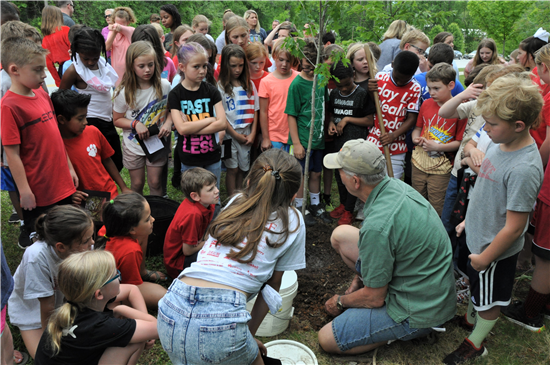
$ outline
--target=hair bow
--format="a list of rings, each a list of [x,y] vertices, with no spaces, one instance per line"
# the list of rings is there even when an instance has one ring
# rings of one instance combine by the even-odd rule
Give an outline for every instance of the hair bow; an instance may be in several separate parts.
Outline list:
[[[549,33],[541,27],[535,32],[534,37],[539,39],[547,43],[550,35],[550,33]]]

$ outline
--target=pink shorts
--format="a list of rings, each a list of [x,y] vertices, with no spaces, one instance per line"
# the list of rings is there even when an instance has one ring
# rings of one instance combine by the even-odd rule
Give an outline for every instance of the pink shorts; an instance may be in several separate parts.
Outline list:
[[[6,312],[7,306],[4,306],[4,307],[1,312],[0,321],[0,336],[2,335],[4,330],[6,319]]]

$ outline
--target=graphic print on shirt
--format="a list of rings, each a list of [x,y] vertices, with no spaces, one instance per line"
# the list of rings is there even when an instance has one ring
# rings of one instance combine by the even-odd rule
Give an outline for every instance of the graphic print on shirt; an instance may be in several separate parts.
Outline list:
[[[384,125],[387,133],[394,132],[401,127],[407,116],[408,112],[418,113],[419,109],[419,101],[421,89],[420,85],[414,80],[403,86],[397,86],[391,78],[391,72],[378,74],[376,77],[379,81],[379,85],[378,89],[380,100],[380,104]],[[406,136],[406,132],[397,137],[389,146],[390,154],[401,154],[407,152],[407,147],[405,142]],[[369,135],[367,140],[375,143],[382,151],[382,146],[380,142],[381,131],[377,115],[375,113],[374,118],[375,123]]]
[[[155,124],[157,124],[159,127],[163,125],[166,117],[167,95],[164,95],[160,100],[156,99],[148,103],[143,109],[139,110],[133,110],[131,115],[132,115],[133,120],[138,120],[139,122],[144,124],[147,128]],[[133,143],[139,144],[136,138],[136,134],[131,132],[128,137],[129,140],[135,142]]]
[[[253,123],[254,119],[255,112],[254,105],[254,98],[249,98],[246,90],[241,89],[239,90],[234,90],[235,94],[234,98],[226,94],[224,102],[226,107],[227,113],[235,111],[235,120],[230,121],[233,128],[245,128]]]
[[[212,100],[209,98],[200,98],[202,99],[188,100],[181,100],[180,103],[182,113],[186,116],[188,121],[191,122],[197,121],[212,117],[215,117],[215,111],[210,109],[209,105]],[[183,141],[183,152],[195,155],[216,151],[216,142],[213,134],[208,134],[206,135],[182,135]]]
[[[88,155],[91,157],[96,157],[97,153],[97,148],[95,144],[90,144],[90,146],[88,146],[86,150],[88,151]]]
[[[491,179],[491,175],[496,171],[496,169],[488,158],[485,158],[482,163],[478,176],[480,178],[482,178],[488,180],[492,182],[496,182],[495,180]]]
[[[424,119],[424,125],[423,132],[421,136],[426,139],[433,140],[439,144],[446,144],[454,140],[454,128],[456,123],[441,117],[438,115],[434,115],[429,119]],[[431,157],[443,156],[445,154],[443,152],[431,151],[427,153]],[[449,124],[447,127],[447,122]]]

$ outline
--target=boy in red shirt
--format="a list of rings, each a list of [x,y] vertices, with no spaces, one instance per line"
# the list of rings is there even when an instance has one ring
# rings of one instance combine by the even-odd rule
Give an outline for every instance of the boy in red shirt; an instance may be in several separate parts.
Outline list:
[[[415,128],[412,134],[412,140],[416,146],[412,155],[412,187],[428,200],[441,217],[445,196],[453,165],[449,153],[457,152],[468,119],[447,119],[439,117],[438,113],[441,106],[452,98],[452,91],[455,85],[456,72],[451,64],[444,63],[437,63],[426,75],[426,81],[431,98],[424,101],[420,110]]]
[[[94,126],[87,126],[86,115],[91,96],[87,94],[80,94],[70,89],[64,90],[60,89],[51,95],[51,99],[57,118],[59,130],[69,157],[73,163],[74,170],[79,178],[79,190],[90,190],[111,193],[110,199],[114,199],[118,194],[116,183],[121,189],[122,193],[132,192],[124,182],[116,166],[110,157],[115,153],[113,149],[100,131]],[[79,204],[81,200],[86,198],[87,194],[78,190],[73,199],[74,203]]]
[[[45,56],[47,51],[28,38],[12,38],[2,41],[2,65],[10,77],[12,84],[2,100],[1,113],[1,128],[2,142],[12,174],[19,191],[25,227],[19,238],[19,244],[23,249],[33,244],[28,235],[34,231],[34,223],[37,217],[55,205],[71,203],[71,195],[75,193],[78,180],[66,153],[58,127],[50,98],[41,88],[46,76],[45,70],[46,64]]]
[[[402,51],[394,58],[392,71],[386,73],[382,72],[378,73],[375,80],[369,80],[369,90],[377,84],[383,120],[386,131],[385,135],[381,136],[379,121],[375,113],[374,119],[375,123],[368,136],[367,140],[374,143],[383,151],[383,146],[389,145],[394,178],[400,179],[403,174],[407,149],[405,140],[407,132],[415,125],[419,110],[419,100],[421,93],[421,87],[413,77],[419,65],[419,58],[415,53],[408,51]]]
[[[164,245],[164,263],[168,275],[173,278],[177,278],[182,271],[196,261],[198,252],[203,247],[206,230],[214,215],[215,205],[219,199],[219,193],[216,176],[206,169],[197,167],[183,172],[181,180],[181,188],[186,197],[178,209],[166,233]]]

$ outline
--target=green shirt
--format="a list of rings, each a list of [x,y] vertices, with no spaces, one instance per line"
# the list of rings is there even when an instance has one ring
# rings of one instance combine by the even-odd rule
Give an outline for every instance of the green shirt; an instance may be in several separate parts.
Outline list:
[[[361,229],[358,246],[361,263],[361,272],[365,286],[377,289],[388,284],[388,292],[385,300],[388,314],[393,320],[399,323],[408,318],[411,328],[427,328],[443,324],[454,316],[456,309],[456,297],[453,272],[451,243],[439,216],[427,200],[411,187],[399,180],[387,177],[370,193],[364,207],[365,223]]]
[[[297,75],[289,87],[285,113],[295,117],[297,121],[297,127],[300,142],[305,149],[307,149],[309,137],[311,121],[311,101],[313,82],[304,79],[301,75]],[[314,132],[312,138],[312,149],[317,150],[324,149],[324,129],[325,111],[324,109],[327,91],[325,87],[319,87],[319,79],[315,96],[315,113]],[[289,144],[292,144],[292,140],[289,136]]]

